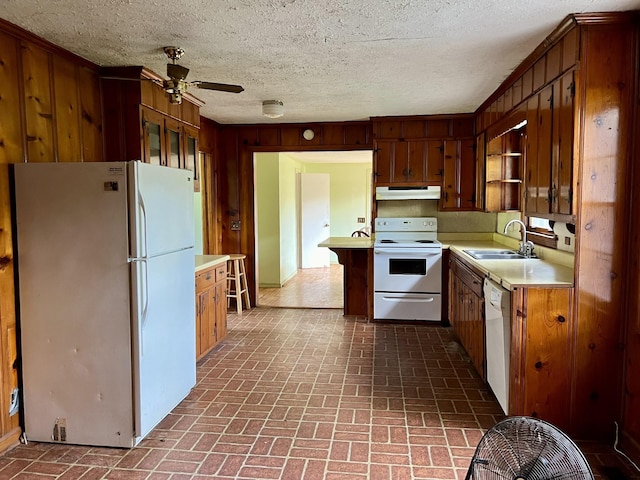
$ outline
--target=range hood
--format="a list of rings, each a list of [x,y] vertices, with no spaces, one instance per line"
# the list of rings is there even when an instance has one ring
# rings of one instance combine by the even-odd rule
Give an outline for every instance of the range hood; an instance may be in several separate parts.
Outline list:
[[[393,187],[376,187],[376,200],[439,200],[441,195],[441,186],[415,187],[403,187],[395,186]]]

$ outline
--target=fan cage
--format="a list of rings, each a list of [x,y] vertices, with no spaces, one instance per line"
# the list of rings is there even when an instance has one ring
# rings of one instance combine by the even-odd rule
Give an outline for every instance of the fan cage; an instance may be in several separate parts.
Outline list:
[[[575,443],[563,432],[551,424],[539,419],[528,417],[510,417],[500,422],[486,432],[478,444],[467,473],[466,480],[492,480],[496,479],[525,480],[573,479],[578,480],[593,479],[593,473],[585,457]]]

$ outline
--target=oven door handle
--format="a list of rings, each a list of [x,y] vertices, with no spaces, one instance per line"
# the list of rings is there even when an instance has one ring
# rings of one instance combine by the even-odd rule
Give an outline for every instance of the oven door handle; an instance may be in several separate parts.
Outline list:
[[[434,252],[432,251],[425,251],[419,248],[374,248],[374,254],[381,254],[388,255],[392,254],[399,255],[410,255],[415,257],[434,256],[442,255],[441,251]]]

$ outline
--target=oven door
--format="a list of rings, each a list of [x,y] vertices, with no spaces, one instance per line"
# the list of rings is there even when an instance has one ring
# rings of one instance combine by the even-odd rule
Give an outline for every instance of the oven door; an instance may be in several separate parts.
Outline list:
[[[438,250],[419,248],[390,248],[374,247],[374,292],[426,293],[441,293],[442,265],[442,251]]]

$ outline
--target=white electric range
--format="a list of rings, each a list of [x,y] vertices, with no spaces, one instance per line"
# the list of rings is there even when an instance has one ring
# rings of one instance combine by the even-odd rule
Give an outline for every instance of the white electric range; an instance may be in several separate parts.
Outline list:
[[[442,267],[442,244],[437,241],[437,217],[405,217],[401,218],[375,218],[374,259],[374,319],[398,320],[441,321]]]

